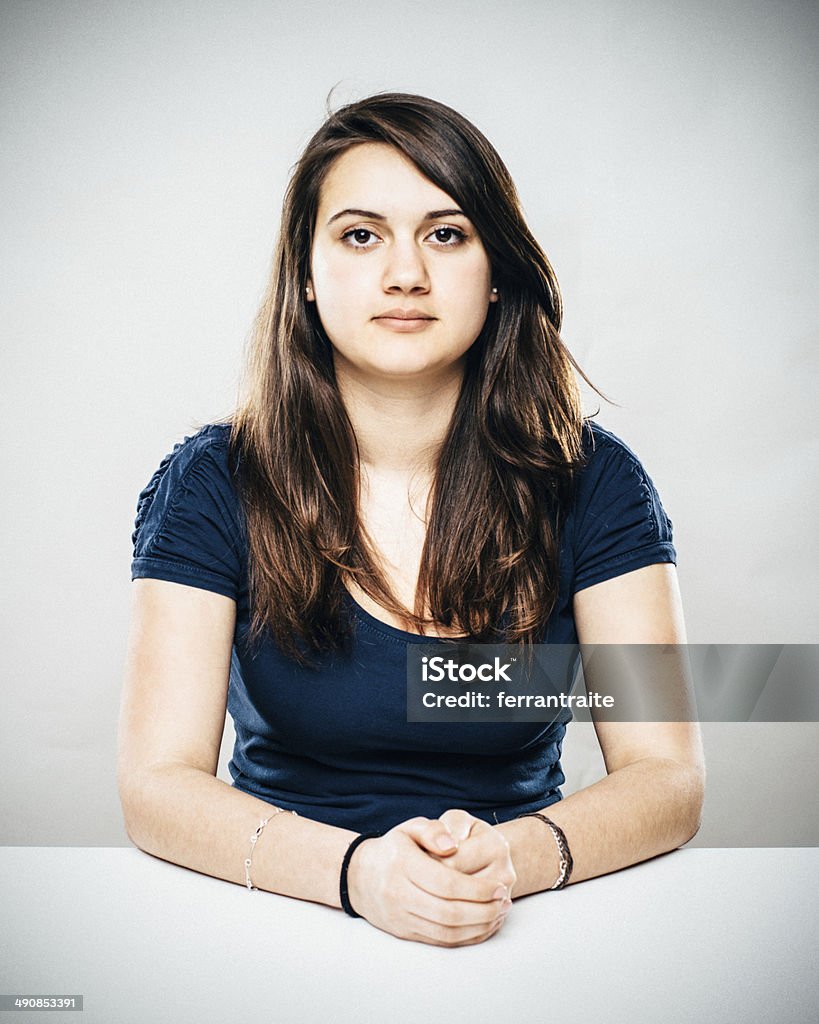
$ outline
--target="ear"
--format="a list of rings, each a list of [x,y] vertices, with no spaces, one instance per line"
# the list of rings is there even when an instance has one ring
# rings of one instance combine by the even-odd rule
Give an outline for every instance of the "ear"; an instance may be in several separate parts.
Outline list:
[[[497,287],[492,287],[490,293],[490,297],[489,302],[497,302],[499,297]]]
[[[309,279],[306,285],[305,294],[307,301],[315,301],[315,298],[312,285],[312,281]]]

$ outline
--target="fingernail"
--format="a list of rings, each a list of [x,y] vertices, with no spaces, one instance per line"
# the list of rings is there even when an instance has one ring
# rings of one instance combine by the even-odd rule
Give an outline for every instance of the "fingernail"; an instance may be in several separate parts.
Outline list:
[[[457,846],[451,836],[442,836],[437,837],[436,843],[437,847],[443,852],[454,849]]]
[[[493,899],[506,899],[508,896],[508,892],[506,886],[500,884],[496,889],[493,895]]]

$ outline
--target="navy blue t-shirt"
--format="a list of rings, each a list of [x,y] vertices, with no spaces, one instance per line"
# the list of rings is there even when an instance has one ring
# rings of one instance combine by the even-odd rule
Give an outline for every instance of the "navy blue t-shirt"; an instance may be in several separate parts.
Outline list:
[[[354,831],[385,830],[418,814],[432,819],[455,806],[493,824],[561,800],[560,786],[565,780],[559,763],[566,722],[408,723],[406,709],[406,645],[436,641],[383,624],[347,596],[355,637],[348,653],[323,656],[317,668],[304,668],[282,654],[269,634],[251,651],[246,639],[250,624],[246,537],[244,519],[228,462],[229,425],[212,424],[173,447],[140,494],[133,538],[132,578],[149,577],[210,590],[236,601],[237,611],[227,706],[236,728],[236,742],[229,768],[235,787],[304,816]],[[571,603],[575,591],[653,563],[676,561],[671,524],[650,478],[634,453],[617,437],[589,420],[583,438],[591,458],[579,475],[575,496],[561,535],[559,598],[542,641],[569,645],[578,642]]]

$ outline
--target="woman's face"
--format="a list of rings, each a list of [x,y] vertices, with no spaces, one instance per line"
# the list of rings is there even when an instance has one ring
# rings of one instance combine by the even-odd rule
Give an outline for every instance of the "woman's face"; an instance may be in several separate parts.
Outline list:
[[[363,379],[432,379],[461,372],[464,355],[480,333],[492,300],[490,261],[475,229],[452,198],[423,176],[398,150],[384,143],[362,143],[344,152],[332,165],[321,189],[312,249],[308,301],[315,301],[322,325],[333,346],[337,372]],[[389,315],[409,315],[412,319],[393,319]]]

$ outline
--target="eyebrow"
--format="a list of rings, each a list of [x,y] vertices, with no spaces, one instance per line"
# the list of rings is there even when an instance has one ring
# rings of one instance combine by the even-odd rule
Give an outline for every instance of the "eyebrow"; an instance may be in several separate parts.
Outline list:
[[[327,222],[327,226],[339,218],[346,215],[353,215],[367,218],[379,221],[385,221],[388,219],[385,215],[362,209],[348,208],[334,214]],[[458,208],[429,211],[425,216],[424,220],[434,220],[442,217],[461,216],[466,218],[466,214]]]

